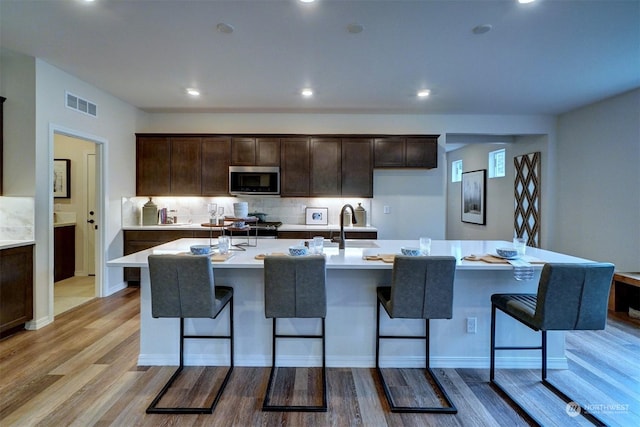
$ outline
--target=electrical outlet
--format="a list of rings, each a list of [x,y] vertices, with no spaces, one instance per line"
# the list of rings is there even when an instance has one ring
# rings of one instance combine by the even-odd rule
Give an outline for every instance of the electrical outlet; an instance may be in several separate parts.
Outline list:
[[[467,321],[466,328],[466,332],[471,334],[475,334],[477,331],[477,318],[475,317],[470,317],[465,320]]]
[[[383,208],[384,215],[385,214],[390,214],[391,208],[390,210],[390,206],[386,206],[386,204]]]

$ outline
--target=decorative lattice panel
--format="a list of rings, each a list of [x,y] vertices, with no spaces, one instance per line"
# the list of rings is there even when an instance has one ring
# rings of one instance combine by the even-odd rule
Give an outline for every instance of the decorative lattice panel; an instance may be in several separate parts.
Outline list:
[[[514,191],[515,199],[515,206],[514,221],[515,235],[526,238],[528,246],[540,248],[540,152],[536,152],[520,156],[514,157],[515,173]]]

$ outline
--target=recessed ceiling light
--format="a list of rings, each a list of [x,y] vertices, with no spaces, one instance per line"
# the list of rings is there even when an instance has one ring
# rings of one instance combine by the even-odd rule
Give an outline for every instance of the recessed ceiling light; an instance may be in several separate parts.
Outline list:
[[[302,3],[312,3],[316,0],[298,0]]]
[[[216,30],[219,32],[223,33],[228,34],[232,33],[234,30],[233,26],[230,25],[225,23],[218,23],[216,26]]]
[[[492,25],[488,24],[482,24],[473,28],[472,31],[475,34],[484,34],[492,30]]]
[[[310,88],[303,88],[300,93],[301,93],[301,95],[305,97],[309,97],[313,96],[313,90]]]
[[[429,96],[430,94],[430,90],[426,89],[424,89],[417,92],[417,96],[420,98],[425,98]]]
[[[356,23],[352,23],[347,26],[347,31],[352,34],[356,34],[361,33],[364,29],[363,25]]]
[[[196,97],[200,95],[200,91],[194,88],[188,88],[187,87],[186,92],[188,95]]]
[[[532,3],[536,0],[519,0],[517,1],[521,4],[525,4]]]

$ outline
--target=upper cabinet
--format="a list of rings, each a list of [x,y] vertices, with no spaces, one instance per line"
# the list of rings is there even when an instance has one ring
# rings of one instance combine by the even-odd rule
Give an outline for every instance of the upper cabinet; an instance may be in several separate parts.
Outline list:
[[[428,169],[437,168],[437,154],[438,148],[437,139],[438,135],[429,135],[425,136],[405,137],[387,137],[375,138],[374,143],[374,168],[423,168]]]
[[[341,150],[341,196],[364,197],[373,197],[373,141],[371,138],[343,138]]]
[[[437,167],[438,135],[392,136],[358,135],[283,136],[206,135],[138,134],[136,141],[136,195],[141,196],[229,196],[228,170],[230,165],[261,166],[280,166],[280,196],[287,197],[373,197],[373,168],[418,168],[429,169]]]
[[[280,166],[281,156],[280,152],[281,150],[279,138],[272,138],[234,137],[231,141],[231,165],[244,166]]]
[[[228,171],[230,163],[229,152],[230,154],[231,141],[231,137],[204,137],[202,140],[202,166],[201,189],[203,196],[228,196],[229,188],[229,176]]]
[[[309,195],[313,197],[320,196],[335,196],[341,194],[341,182],[342,170],[341,161],[342,157],[341,148],[341,138],[311,138],[310,143],[310,190]]]
[[[281,146],[281,178],[280,189],[282,197],[304,197],[309,196],[310,182],[310,175],[309,171],[310,157],[309,138],[303,137],[292,137],[290,138],[283,138],[280,140]]]

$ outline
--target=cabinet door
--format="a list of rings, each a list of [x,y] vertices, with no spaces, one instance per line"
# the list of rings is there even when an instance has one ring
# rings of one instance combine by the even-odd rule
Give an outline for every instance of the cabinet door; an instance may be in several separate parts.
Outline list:
[[[387,167],[392,168],[404,167],[405,163],[405,140],[401,137],[387,137],[383,138],[376,138],[374,141],[374,164],[376,168],[383,168]]]
[[[256,159],[256,142],[255,138],[232,138],[231,145],[231,165],[245,165],[250,166],[255,165]]]
[[[33,245],[0,250],[0,337],[5,336],[4,332],[19,327],[33,318]]]
[[[310,159],[308,138],[283,138],[281,141],[281,196],[286,197],[304,197],[309,196],[309,169]]]
[[[256,155],[255,164],[259,166],[280,166],[280,140],[277,138],[256,138]]]
[[[165,196],[171,194],[171,169],[170,165],[171,153],[171,143],[169,137],[139,137],[136,142],[136,195],[141,196]]]
[[[74,276],[75,272],[75,225],[59,227],[54,228],[54,282],[56,282]]]
[[[202,180],[201,187],[203,196],[223,196],[228,195],[229,190],[228,175],[230,156],[231,138],[225,137],[202,138]]]
[[[186,137],[184,138],[171,138],[171,191],[172,195],[180,196],[185,195],[201,195],[201,140],[197,137]]]
[[[310,168],[310,196],[341,196],[341,180],[342,176],[341,159],[342,155],[341,148],[341,140],[337,138],[312,138],[310,143],[311,145]]]
[[[373,143],[371,139],[361,138],[344,138],[342,141],[342,196],[373,197]]]
[[[405,166],[411,168],[437,168],[437,137],[415,137],[415,138],[406,138],[406,159]]]

